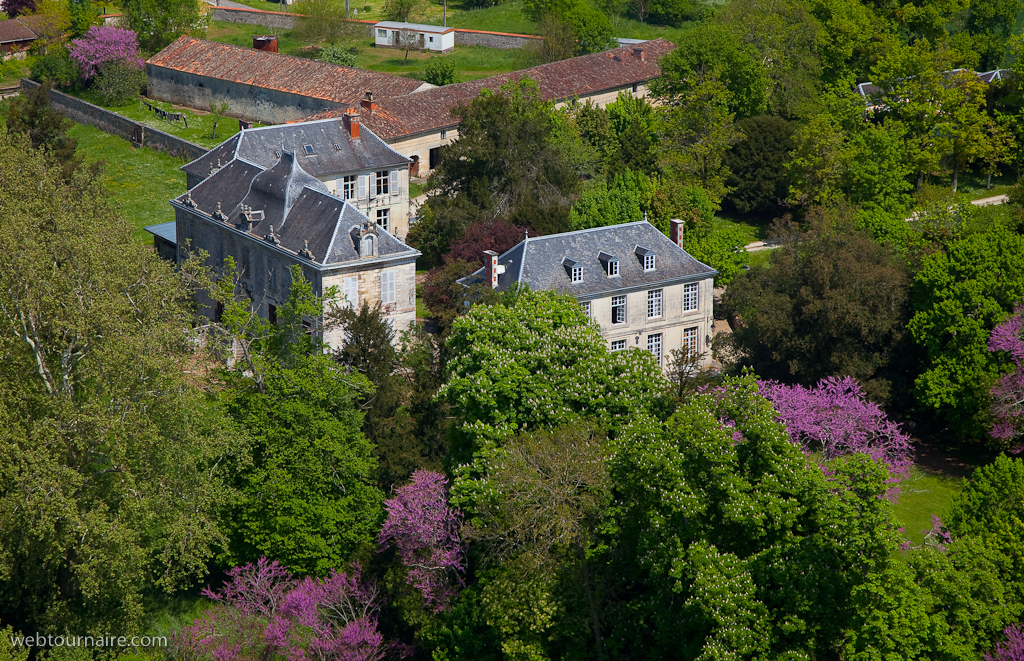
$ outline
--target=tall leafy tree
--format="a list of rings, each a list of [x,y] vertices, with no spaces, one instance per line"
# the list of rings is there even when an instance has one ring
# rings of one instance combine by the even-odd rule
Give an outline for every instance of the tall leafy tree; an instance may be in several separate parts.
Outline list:
[[[788,195],[788,179],[784,166],[795,146],[793,136],[795,128],[787,121],[778,117],[750,117],[737,122],[736,127],[742,136],[725,155],[725,164],[730,171],[726,183],[732,190],[726,198],[730,206],[740,213],[755,213],[767,215],[778,214]]]
[[[137,33],[141,49],[147,53],[155,53],[185,34],[200,36],[205,33],[208,19],[200,7],[200,0],[123,0],[121,7],[129,28]]]
[[[4,229],[0,238],[0,462],[0,615],[21,629],[131,631],[143,624],[143,593],[178,589],[206,574],[207,563],[227,539],[219,513],[234,501],[225,475],[244,463],[247,448],[221,410],[194,382],[196,336],[192,332],[191,294],[184,277],[197,271],[189,261],[179,274],[134,237],[134,228],[121,218],[95,176],[78,170],[69,174],[24,139],[0,135],[0,198]]]

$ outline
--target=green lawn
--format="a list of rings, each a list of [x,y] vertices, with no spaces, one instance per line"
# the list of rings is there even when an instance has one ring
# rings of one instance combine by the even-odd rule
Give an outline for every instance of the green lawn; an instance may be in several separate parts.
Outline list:
[[[904,536],[915,544],[921,544],[925,538],[921,532],[932,528],[932,515],[942,516],[954,496],[961,488],[961,479],[937,473],[918,467],[914,467],[909,478],[903,485],[895,507],[896,518],[905,529]]]
[[[30,56],[23,60],[12,59],[0,64],[0,86],[6,87],[17,84],[20,79],[29,75],[29,69],[35,58]]]
[[[524,53],[519,50],[503,50],[474,46],[461,46],[445,56],[421,52],[410,52],[406,61],[404,52],[391,49],[375,48],[370,37],[366,36],[343,38],[337,44],[353,49],[358,66],[365,69],[421,78],[427,63],[432,58],[443,57],[453,62],[460,81],[477,79],[524,68]],[[207,34],[208,38],[218,42],[250,47],[252,35],[265,32],[261,27],[221,22],[215,22]],[[306,57],[314,55],[316,51],[295,37],[293,31],[285,31],[279,35],[279,51],[286,54]]]
[[[148,148],[136,149],[126,140],[102,132],[92,127],[76,124],[69,134],[79,139],[78,149],[85,157],[87,164],[103,159],[106,163],[103,174],[103,179],[114,200],[120,207],[124,218],[136,227],[136,234],[141,240],[150,241],[152,236],[142,230],[145,226],[174,220],[174,213],[168,201],[184,192],[186,187],[186,176],[179,168],[184,164],[183,160]]]

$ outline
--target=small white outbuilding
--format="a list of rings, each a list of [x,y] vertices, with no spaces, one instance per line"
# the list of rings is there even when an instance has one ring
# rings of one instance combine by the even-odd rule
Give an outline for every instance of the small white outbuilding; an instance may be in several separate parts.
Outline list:
[[[455,28],[391,21],[382,21],[375,24],[374,29],[375,47],[383,47],[404,49],[406,44],[402,43],[402,34],[415,33],[416,44],[413,49],[442,53],[446,53],[454,49],[455,43]]]

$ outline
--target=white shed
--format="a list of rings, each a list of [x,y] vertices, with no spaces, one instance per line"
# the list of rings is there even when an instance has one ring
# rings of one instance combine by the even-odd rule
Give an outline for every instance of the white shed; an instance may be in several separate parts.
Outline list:
[[[375,47],[404,48],[400,36],[404,31],[417,33],[417,43],[414,49],[427,50],[434,52],[445,53],[454,49],[455,43],[455,28],[391,21],[381,21],[374,25]]]

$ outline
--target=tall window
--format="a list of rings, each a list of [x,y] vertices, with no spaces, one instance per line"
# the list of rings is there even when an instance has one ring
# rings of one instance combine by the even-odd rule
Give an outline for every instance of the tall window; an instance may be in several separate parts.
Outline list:
[[[389,171],[385,170],[376,172],[376,195],[378,196],[390,194],[390,180]]]
[[[683,348],[688,356],[692,357],[698,354],[698,327],[684,328],[683,335]]]
[[[656,266],[655,257],[653,253],[649,253],[644,256],[644,271],[651,271],[655,270],[655,264]]]
[[[352,276],[343,278],[343,294],[346,300],[345,303],[348,307],[354,308],[358,308],[358,276]]]
[[[582,266],[573,266],[571,270],[571,281],[574,283],[583,282],[583,270]]]
[[[660,289],[648,291],[647,308],[647,315],[648,319],[657,318],[662,316],[662,298],[663,290]]]
[[[396,292],[396,285],[395,270],[386,270],[381,272],[381,300],[382,304],[389,304],[396,303],[397,299]]]
[[[376,212],[376,223],[386,231],[390,231],[390,209],[378,209]]]
[[[611,350],[612,352],[625,350],[626,346],[626,339],[619,339],[611,341]]]
[[[659,366],[662,364],[662,334],[658,333],[649,335],[647,341],[647,349],[654,357]]]
[[[626,296],[622,295],[623,296],[612,296],[611,321],[612,324],[620,324],[626,322]]]
[[[347,200],[356,198],[357,176],[344,176],[342,182],[342,198]]]
[[[619,276],[619,262],[616,258],[616,260],[608,260],[608,277],[614,277]]]
[[[698,310],[698,284],[696,283],[684,285],[683,292],[683,312]]]
[[[589,318],[591,317],[591,301],[580,302],[581,309],[584,314]]]

